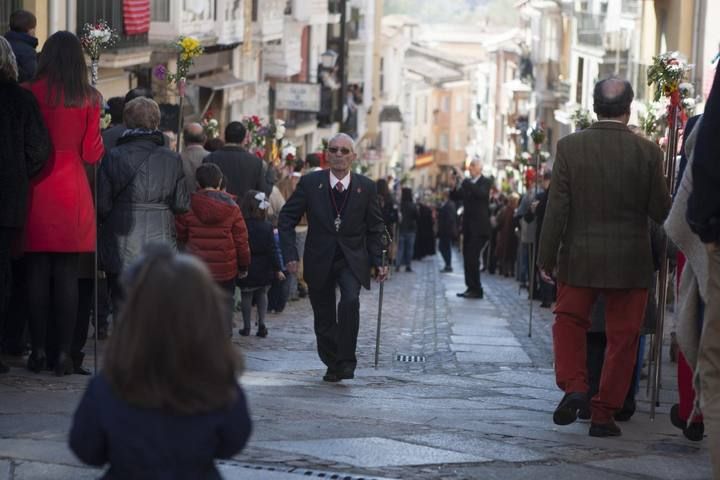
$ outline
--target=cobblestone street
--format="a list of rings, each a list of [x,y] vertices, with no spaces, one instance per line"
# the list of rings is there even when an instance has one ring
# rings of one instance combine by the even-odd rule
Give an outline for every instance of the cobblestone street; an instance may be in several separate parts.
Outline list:
[[[291,480],[296,478],[379,479],[523,479],[556,477],[566,479],[709,479],[711,474],[707,444],[688,442],[670,423],[667,412],[676,399],[674,366],[665,363],[661,406],[655,421],[649,421],[644,380],[639,398],[639,410],[630,422],[622,424],[623,437],[610,439],[589,437],[587,421],[560,428],[552,423],[552,413],[560,397],[552,372],[551,312],[535,304],[532,337],[528,337],[528,292],[518,290],[515,280],[484,275],[485,301],[459,299],[454,295],[465,288],[457,254],[454,274],[439,274],[439,260],[429,258],[415,264],[413,273],[398,272],[386,283],[379,368],[373,369],[378,288],[362,293],[358,368],[355,379],[337,384],[322,383],[323,367],[315,351],[311,309],[306,299],[290,303],[284,313],[268,316],[269,337],[234,337],[246,358],[246,372],[241,380],[249,397],[255,429],[247,449],[235,459],[220,464],[227,479]],[[30,374],[16,361],[11,373],[0,378],[0,479],[61,478],[96,478],[100,472],[82,467],[65,445],[71,416],[87,379],[75,375],[62,378]]]

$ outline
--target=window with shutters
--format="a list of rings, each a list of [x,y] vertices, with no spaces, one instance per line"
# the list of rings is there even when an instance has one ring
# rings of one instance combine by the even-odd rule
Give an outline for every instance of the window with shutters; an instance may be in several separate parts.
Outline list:
[[[170,22],[170,0],[153,0],[151,3],[151,20],[154,22]]]

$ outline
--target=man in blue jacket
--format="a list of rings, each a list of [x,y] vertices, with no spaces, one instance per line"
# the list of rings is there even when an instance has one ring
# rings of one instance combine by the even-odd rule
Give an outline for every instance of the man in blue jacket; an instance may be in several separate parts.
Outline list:
[[[10,44],[15,55],[18,68],[18,82],[22,83],[34,78],[37,66],[37,56],[36,49],[38,45],[38,41],[35,35],[35,30],[37,22],[35,15],[28,11],[24,10],[17,10],[12,13],[10,17],[10,30],[4,35]]]

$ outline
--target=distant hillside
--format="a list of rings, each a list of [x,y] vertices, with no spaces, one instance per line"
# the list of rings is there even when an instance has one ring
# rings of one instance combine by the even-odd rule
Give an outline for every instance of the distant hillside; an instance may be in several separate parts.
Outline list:
[[[490,23],[497,26],[515,26],[518,20],[517,13],[514,7],[515,0],[388,0],[384,0],[384,11],[385,15],[402,14],[416,17],[422,23],[477,23],[486,20]]]

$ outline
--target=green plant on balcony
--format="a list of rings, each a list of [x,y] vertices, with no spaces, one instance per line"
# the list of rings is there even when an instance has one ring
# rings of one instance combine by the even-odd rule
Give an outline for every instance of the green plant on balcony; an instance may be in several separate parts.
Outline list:
[[[584,108],[580,107],[573,112],[571,116],[571,120],[575,126],[576,131],[581,131],[589,127],[593,123],[593,119],[590,111]]]

